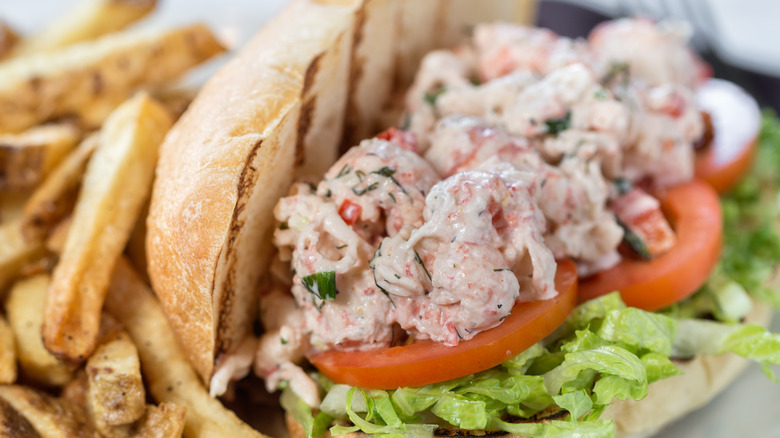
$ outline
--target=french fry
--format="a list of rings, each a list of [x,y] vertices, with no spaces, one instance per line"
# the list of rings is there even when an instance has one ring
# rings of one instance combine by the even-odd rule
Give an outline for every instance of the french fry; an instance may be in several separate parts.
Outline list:
[[[100,134],[100,143],[88,165],[63,252],[55,269],[46,305],[46,311],[42,333],[47,349],[56,355],[74,362],[84,361],[96,347],[102,306],[116,259],[122,253],[142,206],[149,194],[159,145],[172,122],[166,110],[144,94],[139,94],[118,108],[107,121]]]
[[[0,316],[0,384],[4,384],[15,383],[17,376],[17,371],[15,347],[15,342],[13,333],[6,319]]]
[[[61,17],[38,34],[24,39],[11,52],[11,56],[22,56],[34,53],[50,52],[55,49],[76,43],[91,40],[112,32],[120,30],[141,19],[154,9],[156,0],[84,0],[69,12]]]
[[[140,87],[156,87],[179,76],[196,65],[224,51],[212,33],[202,24],[164,31],[128,31],[103,37],[97,40],[70,46],[55,52],[16,58],[0,64],[0,132],[18,132],[50,119],[68,115],[81,116],[89,112],[92,124],[100,121],[100,116]]]
[[[59,400],[41,392],[26,387],[15,385],[0,385],[0,397],[17,412],[26,418],[41,437],[49,438],[100,437],[90,424],[81,422],[68,403],[63,400]]]
[[[32,188],[68,154],[78,142],[80,138],[80,131],[75,127],[69,124],[55,124],[35,127],[21,133],[0,135],[0,190],[11,191],[18,191]]]
[[[187,437],[203,436],[226,437],[263,437],[264,435],[254,430],[236,417],[234,413],[228,410],[216,399],[210,396],[178,345],[161,306],[152,293],[133,270],[128,261],[122,258],[117,262],[106,303],[106,310],[122,322],[138,348],[142,368],[150,393],[159,402],[172,402],[187,409],[184,433]]]
[[[0,224],[11,222],[20,219],[23,215],[24,206],[31,195],[31,191],[13,192],[4,191],[6,192],[0,192]]]
[[[45,248],[51,252],[58,255],[62,253],[67,239],[67,234],[70,228],[72,221],[72,216],[68,216],[53,227],[48,237],[45,242]]]
[[[34,191],[24,207],[23,214],[22,231],[26,239],[33,240],[42,238],[50,234],[53,227],[72,211],[78,188],[83,176],[87,164],[98,143],[99,138],[96,133],[88,137],[55,168]]]
[[[9,56],[18,43],[19,37],[17,33],[9,26],[5,22],[0,21],[0,60],[1,60]]]
[[[11,290],[5,304],[9,322],[15,338],[18,358],[22,374],[30,380],[49,386],[61,386],[70,381],[72,376],[72,366],[62,362],[52,355],[45,349],[40,335],[43,322],[44,306],[51,278],[46,274],[42,274],[17,282]]]
[[[149,405],[145,415],[138,421],[137,431],[133,436],[148,438],[168,438],[181,437],[184,431],[187,408],[166,401],[158,406]]]
[[[89,387],[87,398],[89,409],[97,427],[101,432],[111,426],[126,425],[134,422],[143,416],[146,410],[145,401],[145,392],[142,379],[137,349],[126,332],[120,332],[105,343],[99,346],[88,360],[86,365]]]
[[[25,264],[38,258],[45,254],[43,242],[38,240],[29,242],[23,237],[21,227],[22,223],[20,218],[0,225],[0,291],[3,291],[8,284],[16,277]]]
[[[181,437],[185,426],[186,408],[179,406],[174,403],[162,403],[158,406],[152,405],[147,405],[143,416],[135,423],[128,425],[109,427],[100,430],[101,434],[106,438],[176,438]]]
[[[0,424],[2,424],[2,437],[39,438],[40,436],[29,421],[4,400],[0,399]]]

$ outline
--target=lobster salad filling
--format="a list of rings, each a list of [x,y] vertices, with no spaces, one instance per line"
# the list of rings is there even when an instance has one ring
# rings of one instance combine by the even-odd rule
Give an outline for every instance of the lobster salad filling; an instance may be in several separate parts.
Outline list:
[[[584,41],[559,37],[550,31],[505,24],[478,25],[468,45],[427,54],[407,95],[401,128],[393,128],[348,150],[320,180],[298,181],[273,210],[278,225],[273,237],[277,252],[261,294],[261,318],[264,328],[253,366],[271,391],[285,387],[284,407],[295,412],[326,412],[328,419],[348,417],[357,428],[370,433],[429,434],[438,425],[415,430],[410,419],[420,410],[401,413],[401,399],[410,393],[391,393],[394,417],[381,408],[372,426],[360,425],[366,419],[354,413],[358,405],[371,417],[371,403],[390,403],[388,393],[363,392],[358,403],[355,390],[306,372],[300,365],[307,357],[321,370],[318,356],[392,351],[425,342],[453,349],[478,342],[527,307],[544,303],[571,303],[553,329],[565,321],[576,300],[576,286],[561,286],[570,259],[580,279],[611,269],[626,259],[651,260],[673,250],[678,238],[658,196],[695,179],[695,145],[706,131],[695,97],[697,88],[707,77],[707,68],[686,45],[688,35],[685,25],[628,19],[603,24]],[[527,351],[513,351],[503,360],[463,374],[475,373],[506,362],[468,382],[429,382],[437,397],[421,410],[432,409],[440,422],[469,429],[498,429],[535,436],[533,431],[502,420],[508,415],[525,419],[555,402],[574,417],[595,420],[612,398],[642,398],[649,382],[678,373],[669,360],[677,330],[676,319],[626,307],[612,294],[567,319],[573,338],[549,347],[538,343],[553,330],[537,334]],[[469,409],[465,393],[477,391],[483,411],[497,395],[485,393],[487,386],[515,385],[522,374],[532,391],[481,418],[436,409],[448,397],[466,404],[451,409]],[[619,375],[585,365],[588,350],[631,367],[636,376]],[[642,329],[645,342],[633,343],[610,331],[609,324],[625,325],[628,333]],[[553,359],[538,359],[558,347]],[[332,410],[333,398],[343,407]]]

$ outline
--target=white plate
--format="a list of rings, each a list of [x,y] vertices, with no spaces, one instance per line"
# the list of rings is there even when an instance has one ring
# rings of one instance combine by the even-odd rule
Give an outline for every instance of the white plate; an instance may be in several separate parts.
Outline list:
[[[780,437],[780,416],[776,415],[780,403],[780,384],[771,383],[756,364],[751,364],[747,371],[722,394],[705,407],[670,425],[656,436],[667,438],[727,438],[740,437],[761,438]],[[224,43],[234,50],[250,38],[260,26],[282,8],[287,0],[223,0],[219,1],[199,0],[164,0],[155,14],[143,22],[142,26],[167,26],[197,22],[205,22],[211,26]],[[28,32],[39,28],[68,9],[75,1],[39,0],[3,1],[0,5],[0,19],[6,20],[17,29]],[[780,332],[780,317],[776,314],[772,328],[773,332]],[[213,71],[224,59],[207,67],[198,77]]]

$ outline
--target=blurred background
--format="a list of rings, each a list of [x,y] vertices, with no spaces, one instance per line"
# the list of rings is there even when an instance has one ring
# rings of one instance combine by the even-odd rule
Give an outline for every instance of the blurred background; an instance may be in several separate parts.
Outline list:
[[[694,31],[691,44],[713,68],[717,77],[730,80],[740,84],[757,99],[762,106],[772,106],[776,111],[780,110],[780,25],[780,2],[772,0],[542,0],[537,5],[537,25],[551,29],[562,35],[570,37],[585,37],[599,22],[622,16],[641,16],[654,19],[671,18],[681,19],[690,23]]]
[[[776,25],[780,17],[780,0],[540,0],[536,9],[536,23],[569,37],[586,36],[594,26],[601,22],[615,17],[638,15],[656,19],[671,17],[687,20],[694,28],[692,45],[713,67],[716,77],[728,79],[743,86],[764,106],[770,106],[780,113],[780,26]],[[775,414],[780,402],[780,385],[769,381],[754,363],[739,379],[709,405],[664,429],[657,435],[667,438],[708,438],[741,436],[755,438],[780,437],[780,418]],[[144,27],[159,27],[203,21],[209,24],[224,43],[234,51],[249,39],[262,24],[276,14],[288,0],[161,0],[158,10],[140,25]],[[77,0],[0,0],[0,18],[22,33],[33,32],[72,7]],[[225,57],[199,70],[188,82],[201,83],[224,62]],[[780,332],[780,317],[776,317],[772,328],[774,332]]]

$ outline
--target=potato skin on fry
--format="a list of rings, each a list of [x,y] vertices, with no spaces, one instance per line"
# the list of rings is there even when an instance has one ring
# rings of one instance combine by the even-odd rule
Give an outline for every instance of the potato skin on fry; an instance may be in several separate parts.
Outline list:
[[[80,139],[81,132],[74,126],[67,124],[55,124],[35,127],[21,133],[13,135],[9,134],[0,135],[0,190],[11,191],[17,191],[30,189],[34,187],[70,152]]]
[[[54,354],[73,362],[83,362],[96,347],[102,306],[115,262],[125,247],[142,206],[149,193],[160,142],[172,123],[167,111],[145,94],[139,94],[118,108],[107,121],[100,134],[100,143],[88,165],[63,252],[53,274],[42,332],[46,348]]]
[[[146,401],[137,349],[126,332],[120,332],[105,343],[99,346],[88,360],[86,366],[89,389],[87,395],[88,404],[97,427],[100,431],[108,426],[126,425],[138,420],[146,411]]]
[[[5,303],[9,323],[15,336],[18,358],[22,373],[26,378],[34,382],[48,386],[60,386],[70,381],[72,376],[72,367],[62,362],[53,356],[45,349],[40,335],[43,322],[45,301],[50,283],[50,277],[45,273],[19,281],[13,286]]]
[[[35,429],[29,421],[4,400],[0,399],[0,436],[7,437],[30,438],[39,438],[40,434]]]
[[[106,310],[116,317],[123,324],[138,348],[143,373],[152,396],[160,403],[171,402],[187,409],[184,435],[188,437],[207,436],[238,438],[243,437],[266,437],[245,424],[215,398],[211,398],[194,370],[187,360],[177,342],[160,305],[153,293],[139,278],[126,259],[121,258],[116,265],[110,288],[105,304]]]
[[[22,231],[27,241],[33,241],[49,235],[55,226],[65,217],[72,212],[78,187],[82,179],[87,163],[98,143],[98,134],[93,134],[83,140],[79,146],[74,150],[55,168],[51,172],[35,190],[25,205],[23,215]]]
[[[90,424],[81,422],[67,402],[56,399],[48,395],[30,388],[16,385],[0,385],[0,398],[28,420],[39,434],[44,437],[61,438],[80,438],[99,437],[99,435]]]
[[[224,49],[209,30],[202,24],[164,31],[131,31],[106,36],[95,41],[70,46],[56,52],[16,58],[0,65],[0,133],[16,133],[45,121],[64,116],[78,116],[84,124],[99,126],[112,109],[130,96],[132,92],[140,87],[154,87],[176,78],[194,66],[224,51]]]

